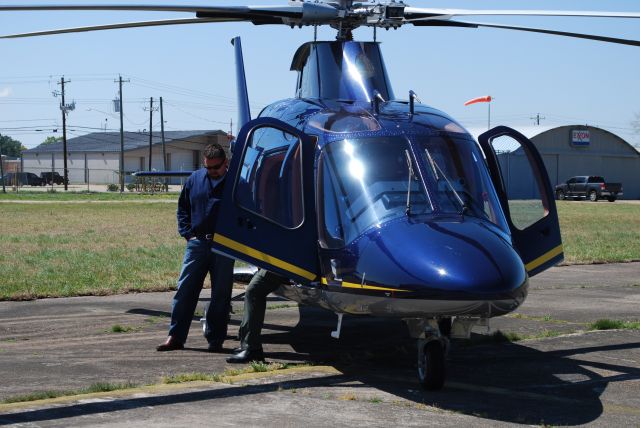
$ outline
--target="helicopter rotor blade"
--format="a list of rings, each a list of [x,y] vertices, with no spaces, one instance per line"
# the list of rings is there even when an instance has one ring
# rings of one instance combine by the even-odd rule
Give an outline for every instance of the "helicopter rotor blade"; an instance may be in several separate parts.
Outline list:
[[[291,24],[305,24],[322,23],[337,18],[339,13],[336,8],[328,4],[301,2],[297,4],[293,3],[287,6],[198,6],[176,5],[149,5],[131,4],[111,5],[107,4],[97,5],[80,4],[76,5],[0,5],[0,12],[5,11],[142,11],[165,12],[188,12],[195,13],[197,18],[224,18],[248,21],[255,21],[260,24],[268,23]]]
[[[640,18],[640,13],[634,12],[615,12],[593,11],[571,11],[549,10],[480,10],[458,9],[447,9],[425,8],[406,7],[404,10],[404,18],[409,21],[416,19],[433,18],[447,19],[458,16],[543,16],[566,17],[588,17],[611,18]]]
[[[202,23],[223,22],[233,22],[242,21],[241,19],[225,18],[214,19],[212,18],[183,18],[181,19],[173,19],[150,21],[133,22],[113,24],[71,28],[24,33],[5,35],[0,36],[0,39],[22,38],[72,33],[86,32],[106,30],[132,28],[138,28],[154,26],[174,25],[178,25]]]
[[[435,19],[422,20],[412,21],[414,26],[450,26],[476,28],[481,27],[504,29],[556,35],[592,40],[634,46],[640,46],[640,41],[637,40],[617,38],[595,35],[569,32],[519,26],[504,25],[485,23],[441,20]]]
[[[170,5],[112,4],[61,4],[57,5],[53,4],[51,5],[0,5],[0,11],[141,11],[164,12],[218,13],[226,13],[240,15],[247,15],[253,13],[270,13],[274,15],[285,16],[291,16],[292,13],[299,13],[302,7],[290,6],[231,6],[223,7],[176,5]]]

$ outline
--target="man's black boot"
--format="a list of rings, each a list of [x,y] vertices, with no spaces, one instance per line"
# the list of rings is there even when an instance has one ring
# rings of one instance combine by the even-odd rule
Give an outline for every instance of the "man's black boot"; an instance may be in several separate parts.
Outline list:
[[[227,363],[248,363],[254,361],[260,362],[264,362],[264,354],[262,349],[256,350],[252,350],[246,349],[241,351],[226,359]]]

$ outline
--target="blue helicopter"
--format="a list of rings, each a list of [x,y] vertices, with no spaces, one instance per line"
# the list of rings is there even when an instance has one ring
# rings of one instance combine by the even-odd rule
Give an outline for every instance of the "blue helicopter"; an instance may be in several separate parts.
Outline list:
[[[351,0],[327,2],[290,1],[286,6],[251,6],[235,7],[120,5],[0,6],[0,10],[139,10],[196,13],[196,18],[138,22],[8,35],[1,38],[25,37],[63,33],[149,26],[238,21],[298,27],[328,25],[337,30],[336,41],[308,41],[297,49],[290,68],[298,74],[295,96],[266,106],[256,119],[251,119],[240,38],[234,38],[240,131],[233,144],[225,199],[213,239],[215,251],[291,278],[277,293],[300,303],[322,307],[338,314],[338,325],[332,336],[339,338],[343,314],[403,318],[417,343],[418,380],[425,389],[441,389],[445,380],[445,357],[451,337],[469,337],[472,327],[517,309],[527,297],[529,278],[562,261],[563,249],[553,190],[540,154],[528,139],[515,130],[500,125],[475,138],[448,114],[422,104],[412,90],[405,101],[394,94],[375,33],[378,28],[395,29],[405,25],[423,26],[486,27],[543,33],[637,46],[640,41],[534,28],[453,20],[458,16],[520,15],[640,18],[640,14],[615,12],[461,10],[416,8],[400,2],[355,3]],[[528,198],[515,197],[512,184],[505,181],[505,167],[519,172],[528,185]],[[374,42],[354,41],[351,32],[362,25],[374,28]],[[514,155],[509,166],[499,153],[507,147]],[[185,172],[141,173],[140,175],[181,175]]]

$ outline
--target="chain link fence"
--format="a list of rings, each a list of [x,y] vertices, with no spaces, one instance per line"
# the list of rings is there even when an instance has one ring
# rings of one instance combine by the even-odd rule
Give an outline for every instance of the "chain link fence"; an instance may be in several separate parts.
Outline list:
[[[28,167],[18,172],[7,172],[0,180],[0,190],[3,183],[7,191],[55,191],[64,190],[64,170],[60,168],[46,168]],[[67,188],[71,191],[77,191],[98,192],[107,191],[120,192],[120,176],[119,171],[111,169],[89,168],[67,168],[68,174]],[[154,193],[180,191],[187,177],[174,178],[156,177],[137,177],[131,174],[135,171],[126,171],[124,176],[125,192]]]

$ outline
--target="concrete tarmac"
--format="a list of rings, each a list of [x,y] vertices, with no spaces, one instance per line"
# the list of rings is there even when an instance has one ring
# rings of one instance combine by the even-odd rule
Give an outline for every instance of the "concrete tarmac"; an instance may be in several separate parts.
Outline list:
[[[165,338],[172,293],[154,293],[41,300],[26,302],[0,302],[0,401],[44,391],[75,391],[98,383],[152,385],[140,388],[13,404],[0,404],[0,425],[33,426],[303,426],[451,426],[574,425],[640,427],[640,330],[588,331],[588,324],[599,319],[640,320],[640,263],[560,266],[532,278],[528,300],[516,313],[492,320],[490,330],[477,329],[470,340],[454,340],[447,361],[447,380],[443,391],[422,391],[416,381],[416,346],[400,320],[345,317],[340,340],[329,337],[337,319],[332,313],[273,298],[267,311],[264,342],[267,361],[293,363],[292,369],[231,377],[217,382],[196,382],[162,385],[163,377],[188,373],[222,373],[233,367],[224,360],[238,344],[235,337],[241,316],[242,302],[235,304],[224,353],[208,353],[196,315],[185,351],[158,353],[154,347]],[[497,343],[489,336],[498,329],[526,340]],[[207,301],[208,289],[201,296],[201,308]]]

